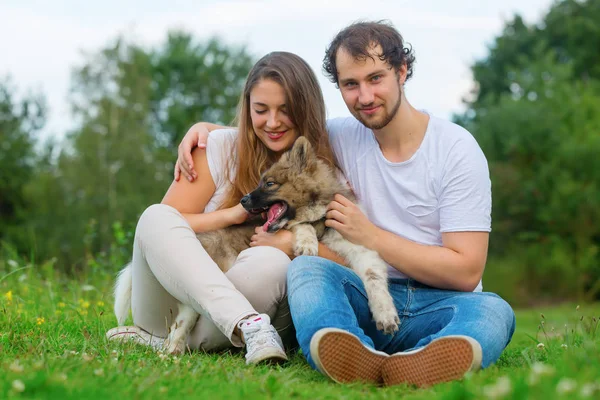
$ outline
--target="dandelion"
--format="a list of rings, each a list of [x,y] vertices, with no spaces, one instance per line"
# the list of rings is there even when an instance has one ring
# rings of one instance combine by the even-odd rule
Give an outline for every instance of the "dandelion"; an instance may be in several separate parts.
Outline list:
[[[98,301],[96,304],[97,307],[104,307],[104,305],[105,305],[103,301]]]
[[[90,306],[90,305],[89,301],[85,301],[81,302],[81,307],[85,309],[89,308]]]
[[[12,302],[13,296],[12,291],[9,290],[9,291],[4,294],[4,296],[7,302],[10,303]]]
[[[13,361],[15,362],[11,363],[9,367],[10,371],[17,373],[20,373],[24,371],[24,367],[18,362],[20,361]]]
[[[23,382],[20,380],[14,380],[12,383],[12,388],[17,392],[22,392],[25,390],[25,386]]]
[[[58,305],[59,308],[65,308],[66,306],[67,305],[63,302],[59,302]]]
[[[567,378],[563,378],[557,385],[556,389],[557,393],[562,394],[566,394],[572,392],[576,389],[576,383],[573,379]]]
[[[538,342],[537,347],[539,350],[543,350],[545,349],[545,345],[543,343],[539,343]]]
[[[45,323],[45,318],[43,317],[37,317],[36,319],[36,323],[37,325],[41,325]]]

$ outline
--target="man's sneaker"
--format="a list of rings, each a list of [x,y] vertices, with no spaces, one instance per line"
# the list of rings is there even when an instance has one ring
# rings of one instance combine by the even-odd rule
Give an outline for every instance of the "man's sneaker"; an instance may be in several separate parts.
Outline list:
[[[130,342],[149,346],[156,350],[162,350],[166,339],[155,336],[136,326],[119,326],[111,329],[106,333],[106,337],[109,341]]]
[[[393,354],[386,359],[382,369],[383,382],[387,386],[402,384],[415,385],[421,387],[431,386],[435,384],[454,380],[462,378],[466,373],[480,369],[482,358],[482,352],[480,344],[472,338],[467,336],[457,335],[439,338],[434,340],[426,346],[412,351]]]
[[[284,350],[281,338],[275,329],[270,323],[269,315],[261,314],[242,321],[238,325],[242,331],[244,340],[246,344],[246,364],[256,364],[263,361],[285,361],[288,359]]]
[[[356,336],[344,330],[333,328],[324,328],[316,332],[311,339],[310,346],[310,352],[312,359],[320,372],[339,383],[345,383],[359,381],[375,384],[382,384],[382,367],[388,355],[365,346]]]

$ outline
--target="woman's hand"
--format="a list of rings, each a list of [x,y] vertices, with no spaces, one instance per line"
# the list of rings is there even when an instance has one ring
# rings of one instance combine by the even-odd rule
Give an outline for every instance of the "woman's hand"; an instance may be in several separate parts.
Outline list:
[[[291,231],[283,229],[275,233],[268,233],[263,230],[262,225],[255,228],[255,234],[251,238],[250,246],[269,246],[277,248],[284,252],[292,259],[294,258],[293,245],[294,239],[294,235]]]
[[[178,147],[178,156],[174,171],[174,177],[175,181],[179,181],[181,174],[191,182],[198,177],[195,170],[191,154],[193,147],[206,148],[209,132],[209,124],[202,122],[200,122],[193,125],[186,134]]]
[[[226,210],[228,214],[228,219],[231,225],[241,224],[247,220],[251,216],[242,205],[239,204],[235,206],[227,209]]]

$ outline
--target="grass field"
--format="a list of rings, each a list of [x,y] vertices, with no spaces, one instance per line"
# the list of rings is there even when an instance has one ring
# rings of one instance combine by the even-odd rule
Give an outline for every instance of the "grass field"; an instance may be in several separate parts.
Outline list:
[[[573,304],[517,311],[517,329],[512,342],[496,365],[459,381],[420,390],[404,386],[384,388],[361,384],[343,385],[335,384],[309,368],[300,354],[293,355],[288,363],[280,366],[245,366],[243,354],[193,354],[176,357],[159,355],[143,347],[108,343],[103,334],[117,324],[112,311],[111,287],[112,276],[104,272],[68,279],[54,271],[51,263],[34,266],[24,266],[14,261],[0,260],[0,365],[3,371],[0,381],[0,398],[73,399],[113,399],[215,398],[240,399],[256,398],[335,399],[481,399],[511,399],[600,398],[600,360],[598,324],[600,304],[577,305]]]

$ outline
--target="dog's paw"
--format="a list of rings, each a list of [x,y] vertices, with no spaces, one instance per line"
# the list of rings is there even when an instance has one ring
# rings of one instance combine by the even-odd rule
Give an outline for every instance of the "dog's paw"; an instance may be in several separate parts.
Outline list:
[[[318,243],[317,246],[303,245],[298,245],[294,247],[294,252],[295,256],[307,255],[308,256],[317,256],[318,254]]]
[[[386,334],[390,335],[397,331],[398,331],[400,322],[398,314],[394,311],[383,316],[381,315],[374,318],[376,323],[377,329],[382,331]]]
[[[185,351],[185,342],[182,340],[170,340],[168,339],[165,343],[163,351],[167,354],[175,355],[179,355],[184,353]]]

